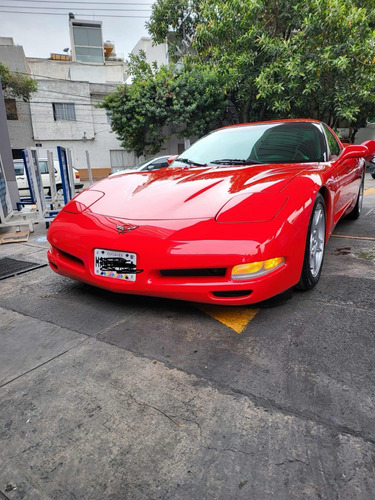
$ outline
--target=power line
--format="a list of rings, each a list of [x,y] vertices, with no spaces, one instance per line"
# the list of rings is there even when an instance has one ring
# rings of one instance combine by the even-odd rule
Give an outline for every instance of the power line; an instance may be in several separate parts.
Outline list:
[[[64,13],[51,13],[45,12],[41,13],[41,12],[19,11],[14,11],[0,10],[0,12],[4,13],[19,14],[36,14],[40,16],[48,15],[57,16],[66,16],[66,14]],[[139,19],[147,19],[150,17],[148,16],[141,16],[119,15],[113,15],[101,14],[98,16],[108,18],[118,18]],[[81,13],[76,11],[75,15],[80,15]],[[69,11],[69,7],[67,7],[66,10]],[[88,15],[84,13],[83,13],[82,15]]]
[[[62,100],[46,101],[39,101],[29,100],[30,104],[46,105],[50,105],[55,103],[58,104],[62,103],[70,104],[74,104],[78,106],[89,106],[94,107],[94,105],[90,103],[79,102],[71,102],[72,100],[70,102],[66,99]],[[100,108],[94,108],[97,109],[102,109]]]
[[[94,101],[98,103],[102,101],[106,97],[116,91],[118,86],[126,84],[122,83],[118,83],[116,84],[107,84],[110,85],[114,85],[116,88],[115,88],[107,93],[103,94],[93,92],[95,93],[89,95],[77,94],[47,89],[43,88],[44,89],[38,89],[37,93],[41,92],[46,93],[54,93],[62,95],[66,95],[71,97],[78,98],[88,99]],[[70,83],[78,83],[77,81],[71,80],[62,79],[51,77],[44,77],[44,75],[36,75],[28,73],[22,72],[14,72],[12,73],[25,75],[29,77],[29,78],[37,76],[51,80],[60,81]],[[88,85],[91,84],[88,82],[82,82]],[[44,80],[37,80],[34,77],[34,79],[39,82]]]
[[[71,1],[67,0],[67,1],[54,2],[55,5],[68,3],[69,5],[72,4],[95,5],[103,5],[103,2],[80,1]],[[139,2],[109,2],[105,1],[105,4],[110,5],[126,6],[131,5],[140,5],[145,6],[149,5],[151,6],[153,5],[152,1],[151,3],[143,3],[139,4]],[[15,2],[14,1],[26,3],[46,3],[51,4],[51,0],[7,0],[13,2]]]
[[[126,9],[101,8],[85,8],[79,7],[80,12],[81,11],[88,11],[92,12],[97,11],[103,11],[126,12],[134,12],[138,11],[143,12],[148,12],[151,10],[149,9],[140,9],[136,8]],[[69,7],[56,7],[34,6],[19,6],[18,8],[23,9],[21,8],[29,9],[46,10],[44,9],[53,10],[65,10],[63,11],[69,10]],[[1,8],[13,8],[6,5],[0,5]]]
[[[40,77],[42,79],[58,81],[77,83],[85,83],[89,84],[91,83],[86,81],[70,80],[62,78],[50,77],[49,76],[30,73],[16,71],[12,71],[12,73],[25,75],[29,77],[30,78],[36,77]],[[113,85],[117,86],[122,84],[124,83],[118,82],[114,83],[109,83],[103,84],[93,83],[93,85]],[[52,60],[49,58],[47,58],[42,60],[47,61]],[[67,61],[71,63],[73,62],[74,63],[76,61]],[[34,59],[32,58],[27,58],[30,59]],[[42,81],[44,80],[40,80],[38,81]]]
[[[109,93],[102,96],[102,97],[98,95],[100,94],[85,95],[75,94],[67,92],[57,91],[46,89],[38,89],[37,93],[50,93],[62,95],[65,95],[73,98],[77,98],[77,102],[81,102],[78,98],[90,100],[95,101],[99,103],[100,102],[106,97],[110,94],[116,91],[116,89],[112,90],[114,91]],[[99,97],[94,97],[94,96],[98,96]]]

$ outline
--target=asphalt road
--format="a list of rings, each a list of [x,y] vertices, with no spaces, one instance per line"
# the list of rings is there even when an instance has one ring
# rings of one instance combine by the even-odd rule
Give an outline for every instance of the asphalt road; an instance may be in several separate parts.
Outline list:
[[[62,278],[46,267],[0,281],[0,499],[100,500],[105,499],[371,499],[375,499],[375,345],[375,181],[367,176],[363,213],[358,221],[341,221],[328,243],[322,277],[317,287],[309,293],[294,292],[288,301],[251,308],[211,308],[183,302],[113,294]],[[28,243],[0,245],[0,256],[46,263],[45,229],[39,224]]]

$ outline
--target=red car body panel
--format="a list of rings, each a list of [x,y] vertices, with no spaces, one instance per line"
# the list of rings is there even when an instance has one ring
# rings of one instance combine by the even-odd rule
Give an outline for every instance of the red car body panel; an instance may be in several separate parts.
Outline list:
[[[324,162],[256,165],[244,166],[212,166],[195,168],[171,167],[151,172],[138,172],[106,179],[87,189],[68,204],[52,223],[47,234],[52,248],[48,253],[50,267],[59,274],[93,285],[117,292],[154,296],[193,301],[234,305],[255,303],[276,295],[297,284],[300,278],[304,257],[309,221],[317,193],[321,192],[325,200],[327,221],[326,240],[330,235],[339,219],[353,208],[356,202],[363,174],[364,160],[359,156],[341,160],[334,159]],[[137,274],[134,282],[94,274],[94,252],[95,248],[133,253],[137,255]],[[283,256],[286,263],[267,275],[245,280],[234,280],[230,275],[234,265],[265,260]],[[206,276],[195,270],[211,270]]]

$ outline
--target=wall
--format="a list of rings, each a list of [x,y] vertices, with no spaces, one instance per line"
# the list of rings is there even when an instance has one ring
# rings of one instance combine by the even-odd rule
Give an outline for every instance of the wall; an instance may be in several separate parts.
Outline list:
[[[33,123],[35,136],[43,146],[39,151],[39,157],[47,157],[46,149],[52,149],[57,159],[56,147],[61,146],[72,149],[72,153],[74,166],[83,172],[83,176],[87,176],[86,150],[89,152],[91,168],[96,169],[105,169],[97,175],[107,176],[111,169],[111,150],[124,150],[112,130],[105,109],[96,108],[95,105],[103,99],[103,97],[116,89],[116,85],[52,80],[42,80],[40,84],[38,94],[31,105],[33,113]],[[54,121],[52,102],[60,102],[74,102],[76,106],[76,121]],[[128,164],[125,166],[133,166],[138,163],[133,154],[126,154]]]
[[[51,79],[51,78],[76,81],[82,81],[94,83],[120,83],[124,81],[124,77],[127,67],[126,61],[107,61],[103,64],[97,64],[68,61],[60,61],[47,59],[27,58],[27,62],[31,75],[37,79]]]
[[[62,141],[82,140],[85,132],[88,139],[94,139],[93,113],[90,95],[89,83],[54,80],[37,80],[38,86],[38,92],[34,94],[30,104],[34,139],[38,142],[53,140],[58,139]],[[76,121],[54,121],[53,103],[73,103],[75,107]]]
[[[356,135],[355,142],[356,144],[360,144],[365,141],[368,140],[375,140],[375,124],[370,124],[365,128],[361,128]]]
[[[16,99],[18,120],[7,120],[12,149],[22,149],[35,146],[35,142],[33,138],[29,103],[25,102],[21,99]],[[12,72],[27,73],[27,69],[23,47],[15,45],[12,38],[4,37],[0,37],[0,61],[7,65]]]
[[[98,175],[107,174],[111,167],[110,150],[124,150],[112,130],[105,110],[94,107],[105,96],[116,90],[117,86],[124,81],[124,73],[127,65],[122,61],[106,61],[104,65],[79,62],[32,59],[28,59],[30,70],[38,81],[38,94],[34,96],[31,104],[33,128],[36,140],[42,144],[43,148],[39,154],[46,156],[45,149],[53,149],[56,157],[56,146],[71,148],[75,167],[85,172],[87,164],[85,151],[89,151],[91,167],[95,169],[104,169]],[[76,121],[54,121],[52,102],[60,102],[75,103]],[[133,154],[126,154],[128,166],[134,166],[137,162]],[[83,140],[84,135],[87,140]]]
[[[142,49],[146,55],[146,61],[150,64],[155,61],[157,62],[158,66],[165,65],[168,63],[167,52],[167,44],[163,44],[153,45],[152,43],[152,39],[147,37],[142,37],[136,45],[132,50],[131,54],[137,55]]]
[[[10,196],[13,208],[16,209],[16,204],[19,200],[19,196],[14,170],[12,154],[9,135],[7,125],[6,113],[5,108],[2,88],[1,85],[1,77],[0,79],[0,152],[1,156]]]

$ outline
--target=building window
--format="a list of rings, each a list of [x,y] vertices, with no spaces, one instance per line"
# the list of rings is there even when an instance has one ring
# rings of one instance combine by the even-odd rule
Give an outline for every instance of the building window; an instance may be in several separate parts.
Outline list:
[[[78,21],[73,21],[72,25],[74,45],[75,61],[97,63],[104,63],[104,55],[101,24],[80,22]]]
[[[5,104],[7,120],[18,120],[17,108],[16,101],[15,99],[10,99],[6,98],[5,100]]]
[[[124,150],[110,150],[110,156],[111,168],[112,172],[114,172],[125,169],[132,168],[135,166],[135,158],[133,153],[129,153]]]
[[[124,168],[128,165],[126,163],[127,158],[126,151],[120,150],[111,150],[110,153],[111,166],[113,171],[119,170]]]
[[[24,151],[21,149],[12,149],[12,153],[13,159],[23,159],[22,151]]]
[[[53,103],[53,108],[54,120],[57,121],[76,121],[75,107],[74,103]]]

